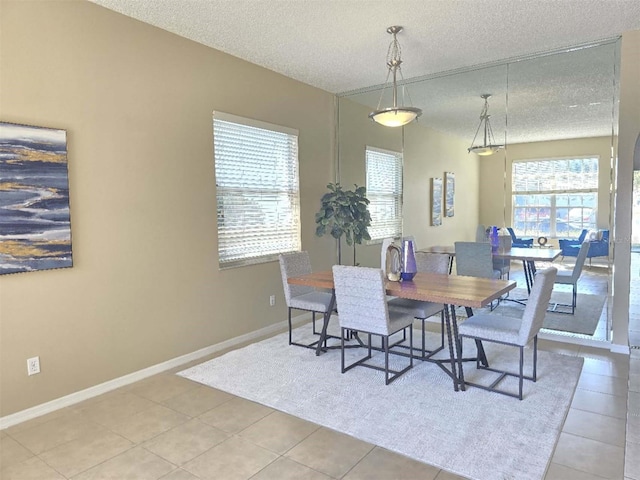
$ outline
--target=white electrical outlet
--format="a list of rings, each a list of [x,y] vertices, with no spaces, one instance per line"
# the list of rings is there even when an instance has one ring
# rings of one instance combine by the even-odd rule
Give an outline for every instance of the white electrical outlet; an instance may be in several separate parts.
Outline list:
[[[38,356],[27,359],[28,374],[29,376],[40,373],[40,361]]]
[[[275,295],[270,295],[269,300],[270,307],[271,306],[275,306],[276,302],[276,298]]]

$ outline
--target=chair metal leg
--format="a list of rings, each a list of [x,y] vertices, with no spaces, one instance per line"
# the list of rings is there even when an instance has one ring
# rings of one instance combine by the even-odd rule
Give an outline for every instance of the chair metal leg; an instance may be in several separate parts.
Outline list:
[[[519,365],[519,397],[518,395],[519,400],[522,400],[523,396],[523,392],[524,370],[524,348],[525,347],[521,346],[519,348],[520,352]]]
[[[361,366],[381,371],[385,373],[385,385],[389,384],[413,367],[413,350],[412,346],[413,340],[413,329],[410,325],[409,337],[410,345],[409,355],[401,355],[409,357],[409,365],[402,369],[397,371],[390,368],[389,363],[389,353],[397,353],[391,351],[390,336],[381,335],[381,348],[372,348],[372,334],[368,332],[362,332],[367,334],[367,356],[356,361],[347,366],[345,360],[344,349],[351,347],[344,344],[346,333],[351,329],[341,328],[341,372],[344,373],[352,368],[356,366]],[[366,363],[367,360],[371,359],[373,350],[384,352],[385,357],[384,362],[384,368],[378,365]],[[406,331],[403,333],[406,335]]]
[[[532,381],[536,383],[537,377],[537,349],[538,337],[537,334],[534,338],[533,360],[533,368]]]
[[[533,351],[533,371],[531,376],[526,376],[524,372],[524,349],[527,345],[521,346],[518,345],[519,351],[519,366],[517,372],[510,372],[480,365],[479,369],[497,373],[500,375],[489,385],[484,385],[468,381],[461,378],[465,385],[470,385],[479,388],[523,400],[523,388],[524,380],[530,380],[535,382],[537,378],[537,335],[532,339],[534,340]],[[500,382],[508,376],[510,376],[518,378],[518,393],[512,393],[508,391],[498,389],[497,387]],[[461,343],[464,336],[459,336]],[[517,345],[507,343],[506,345],[516,346]],[[467,337],[472,338],[478,341],[475,337]],[[493,341],[496,343],[503,343],[501,342]]]

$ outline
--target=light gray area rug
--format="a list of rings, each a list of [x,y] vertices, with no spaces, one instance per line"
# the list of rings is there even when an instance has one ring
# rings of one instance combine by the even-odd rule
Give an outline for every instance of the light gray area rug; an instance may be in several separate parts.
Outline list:
[[[543,478],[572,399],[582,366],[583,359],[539,351],[538,383],[525,381],[523,401],[471,387],[465,391],[454,392],[451,380],[436,364],[416,361],[413,369],[388,386],[384,385],[384,372],[358,367],[340,374],[340,350],[330,350],[317,358],[312,350],[288,345],[286,333],[237,350],[183,371],[179,375],[293,415],[466,477],[479,480],[512,479],[523,480]],[[487,344],[486,349],[491,366],[507,366],[517,372],[517,349]],[[487,384],[488,372],[476,372],[475,363],[468,362],[464,369],[466,379]],[[298,339],[309,340],[310,325],[296,329]],[[393,366],[406,365],[408,358],[393,356]],[[517,381],[504,380],[504,387],[517,392]],[[360,348],[347,351],[350,360],[366,351]],[[465,343],[465,355],[476,353],[473,342]],[[531,352],[528,348],[525,354],[530,373]],[[416,328],[413,343],[419,342],[419,332]],[[430,342],[438,340],[439,335],[429,334]],[[383,355],[378,353],[375,360],[382,361]]]
[[[547,312],[544,322],[543,327],[547,329],[557,330],[587,335],[593,335],[601,316],[606,298],[604,295],[582,294],[578,293],[575,315],[552,312]],[[516,303],[507,301],[502,303],[493,311],[497,314],[521,318],[525,306]],[[571,305],[572,297],[571,292],[553,292],[550,304],[550,308],[554,303],[558,303]],[[508,298],[519,299],[528,297],[525,289],[515,289],[510,293]],[[572,307],[557,307],[564,311],[570,312]]]

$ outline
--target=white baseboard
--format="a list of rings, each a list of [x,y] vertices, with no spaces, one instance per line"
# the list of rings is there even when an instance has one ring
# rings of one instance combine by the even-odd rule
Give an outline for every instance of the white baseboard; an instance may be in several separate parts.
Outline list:
[[[627,345],[611,344],[611,346],[610,351],[614,353],[624,354],[626,355],[630,355],[630,347]]]
[[[177,367],[212,354],[256,339],[265,336],[271,335],[287,327],[287,320],[222,342],[196,351],[126,375],[53,400],[0,418],[0,430],[78,403],[141,380]],[[311,313],[305,313],[292,318],[292,324],[297,325],[310,321]]]
[[[567,334],[562,334],[565,332],[557,332],[553,333],[549,332],[540,332],[538,336],[541,339],[549,340],[583,346],[587,346],[609,350],[610,352],[615,353],[630,355],[630,350],[629,346],[625,345],[614,344],[603,340],[596,340],[579,336],[574,336],[569,333]]]

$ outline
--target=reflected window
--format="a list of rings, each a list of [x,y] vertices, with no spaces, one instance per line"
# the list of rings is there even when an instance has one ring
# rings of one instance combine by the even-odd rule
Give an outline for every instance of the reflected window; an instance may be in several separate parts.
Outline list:
[[[512,167],[513,225],[517,234],[525,236],[578,237],[583,229],[595,229],[598,193],[598,157],[587,157],[585,158],[557,159],[526,161],[514,161]]]
[[[371,224],[368,229],[372,241],[380,240],[385,238],[398,237],[402,236],[402,153],[390,151],[366,146],[366,181],[367,197],[370,202],[369,209],[371,216]]]
[[[219,265],[221,269],[276,260],[278,254],[301,250],[298,157],[298,134],[297,130],[239,117],[215,111],[213,119],[214,153],[216,183]]]

